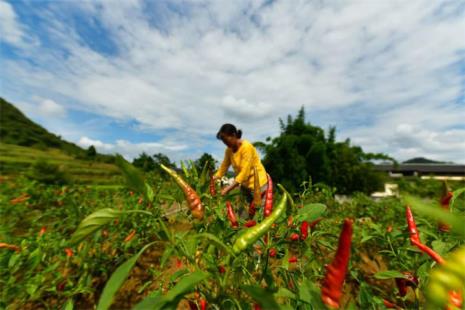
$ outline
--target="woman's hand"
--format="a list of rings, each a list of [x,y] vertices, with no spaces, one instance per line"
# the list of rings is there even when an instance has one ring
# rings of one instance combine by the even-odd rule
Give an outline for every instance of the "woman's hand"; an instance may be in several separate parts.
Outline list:
[[[230,192],[232,190],[240,184],[235,181],[230,185],[225,187],[221,190],[221,195],[224,196]]]

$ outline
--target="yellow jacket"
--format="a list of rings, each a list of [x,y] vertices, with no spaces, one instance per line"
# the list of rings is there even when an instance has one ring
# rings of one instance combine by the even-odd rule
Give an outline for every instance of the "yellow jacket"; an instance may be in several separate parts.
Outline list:
[[[224,159],[219,169],[215,174],[215,176],[222,177],[227,171],[231,164],[236,175],[235,181],[241,184],[241,186],[245,186],[253,190],[254,188],[254,172],[253,167],[256,166],[258,172],[260,187],[261,187],[267,183],[267,176],[266,171],[260,160],[258,153],[253,145],[248,140],[242,140],[242,143],[238,150],[234,153],[230,147],[226,148],[225,152]]]

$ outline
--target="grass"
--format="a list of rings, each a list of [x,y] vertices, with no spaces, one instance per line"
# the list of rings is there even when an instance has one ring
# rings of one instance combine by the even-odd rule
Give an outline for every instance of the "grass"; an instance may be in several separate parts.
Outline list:
[[[35,162],[40,159],[44,159],[49,163],[59,166],[63,171],[69,175],[73,183],[87,185],[97,184],[109,186],[110,185],[117,185],[122,183],[122,176],[119,168],[115,165],[87,160],[77,159],[69,155],[58,149],[45,149],[43,150],[29,147],[0,143],[0,173],[4,176],[13,177],[28,173]]]

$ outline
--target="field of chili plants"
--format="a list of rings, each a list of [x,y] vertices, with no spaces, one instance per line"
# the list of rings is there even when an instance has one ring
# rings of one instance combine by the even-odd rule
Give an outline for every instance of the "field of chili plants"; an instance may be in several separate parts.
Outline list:
[[[463,309],[465,273],[465,189],[463,183],[451,183],[432,197],[423,197],[402,191],[400,198],[388,198],[376,202],[362,194],[354,195],[348,202],[340,203],[334,199],[336,190],[321,184],[303,183],[299,193],[289,193],[280,184],[274,184],[272,192],[268,192],[263,207],[259,196],[249,206],[237,192],[224,197],[219,195],[219,185],[211,182],[208,170],[197,171],[193,165],[183,165],[183,172],[177,172],[165,167],[166,175],[144,175],[120,158],[119,165],[127,180],[127,187],[102,188],[87,186],[46,186],[21,177],[0,180],[1,225],[0,238],[0,308],[13,309],[323,309],[331,308],[352,309],[448,309]]]

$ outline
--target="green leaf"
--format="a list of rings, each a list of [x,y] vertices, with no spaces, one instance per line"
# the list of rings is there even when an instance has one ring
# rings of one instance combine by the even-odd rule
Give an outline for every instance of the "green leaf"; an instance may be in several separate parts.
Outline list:
[[[133,267],[140,256],[147,248],[156,243],[157,242],[153,242],[146,245],[135,255],[129,259],[117,268],[110,278],[106,284],[98,303],[97,310],[105,310],[109,308],[113,301],[114,296],[118,290],[124,282],[128,276]]]
[[[306,303],[311,304],[312,300],[310,292],[310,289],[308,285],[308,282],[304,280],[299,286],[298,289],[299,298],[300,300],[305,302]]]
[[[208,169],[209,161],[206,161],[203,167],[200,175],[199,184],[200,186],[204,186],[209,180],[208,175]]]
[[[120,169],[125,177],[126,181],[128,187],[137,192],[142,194],[146,194],[146,185],[143,177],[141,172],[136,168],[124,159],[121,155],[117,154],[116,157],[115,163]]]
[[[276,301],[272,293],[258,286],[254,285],[244,285],[240,287],[256,301],[259,303],[261,308],[266,309],[280,309],[280,307]]]
[[[211,241],[217,245],[218,246],[224,249],[228,254],[233,255],[234,255],[233,250],[232,252],[232,247],[228,246],[215,236],[209,233],[203,233],[195,235],[195,238],[205,238]]]
[[[327,308],[324,304],[321,299],[321,292],[320,288],[316,286],[314,282],[310,281],[310,279],[308,279],[303,283],[305,283],[306,289],[309,293],[310,297],[310,304],[312,305],[313,309],[327,309]]]
[[[146,197],[149,202],[153,202],[155,196],[154,192],[152,188],[148,183],[144,182],[145,186],[145,191]]]
[[[77,229],[72,236],[69,242],[70,244],[74,244],[80,242],[89,235],[95,232],[103,226],[109,223],[113,220],[119,217],[125,212],[110,208],[105,208],[97,211],[91,214],[84,219],[80,224]]]
[[[194,180],[198,181],[198,172],[196,166],[192,160],[189,160],[189,163],[191,167],[191,171],[194,177]]]
[[[172,255],[174,251],[174,249],[173,247],[170,247],[166,248],[160,260],[160,267],[163,268],[166,262]]]
[[[187,169],[185,164],[184,161],[181,161],[181,167],[183,171],[186,178],[189,178],[190,176],[188,169]]]
[[[295,300],[297,298],[295,294],[286,288],[282,287],[280,287],[276,293],[275,292],[274,297],[279,298],[286,298],[293,299]]]
[[[170,280],[171,282],[175,282],[178,278],[190,272],[188,271],[190,270],[183,268],[185,269],[181,269],[177,271],[171,275]]]
[[[183,278],[165,295],[161,297],[161,293],[157,294],[151,295],[135,306],[133,310],[141,310],[150,309],[154,310],[171,308],[173,306],[175,307],[181,298],[186,294],[194,289],[196,285],[208,278],[210,275],[202,271],[196,271],[191,274]]]
[[[152,310],[158,309],[162,309],[162,307],[166,304],[166,300],[162,297],[161,289],[150,294],[143,300],[134,307],[133,310],[139,310],[154,309]]]
[[[62,310],[73,310],[74,308],[74,304],[72,299],[68,299],[64,305],[63,306]]]
[[[374,278],[382,280],[388,279],[399,278],[406,278],[406,276],[400,272],[399,271],[387,270],[389,271],[384,271],[378,272],[374,274]]]
[[[444,242],[439,240],[436,240],[432,242],[432,247],[434,251],[443,256],[447,254],[448,253],[450,249],[454,247],[454,245],[452,245],[452,246]]]
[[[326,205],[319,203],[310,203],[312,204],[307,204],[302,208],[298,210],[298,215],[297,213],[296,220],[299,222],[306,221],[311,222],[316,220],[322,216],[325,213],[327,208]]]
[[[453,195],[449,205],[450,205],[450,209],[452,213],[453,212],[455,208],[454,209],[456,201],[461,194],[465,193],[465,187],[463,188],[457,189],[457,190],[453,192]]]

